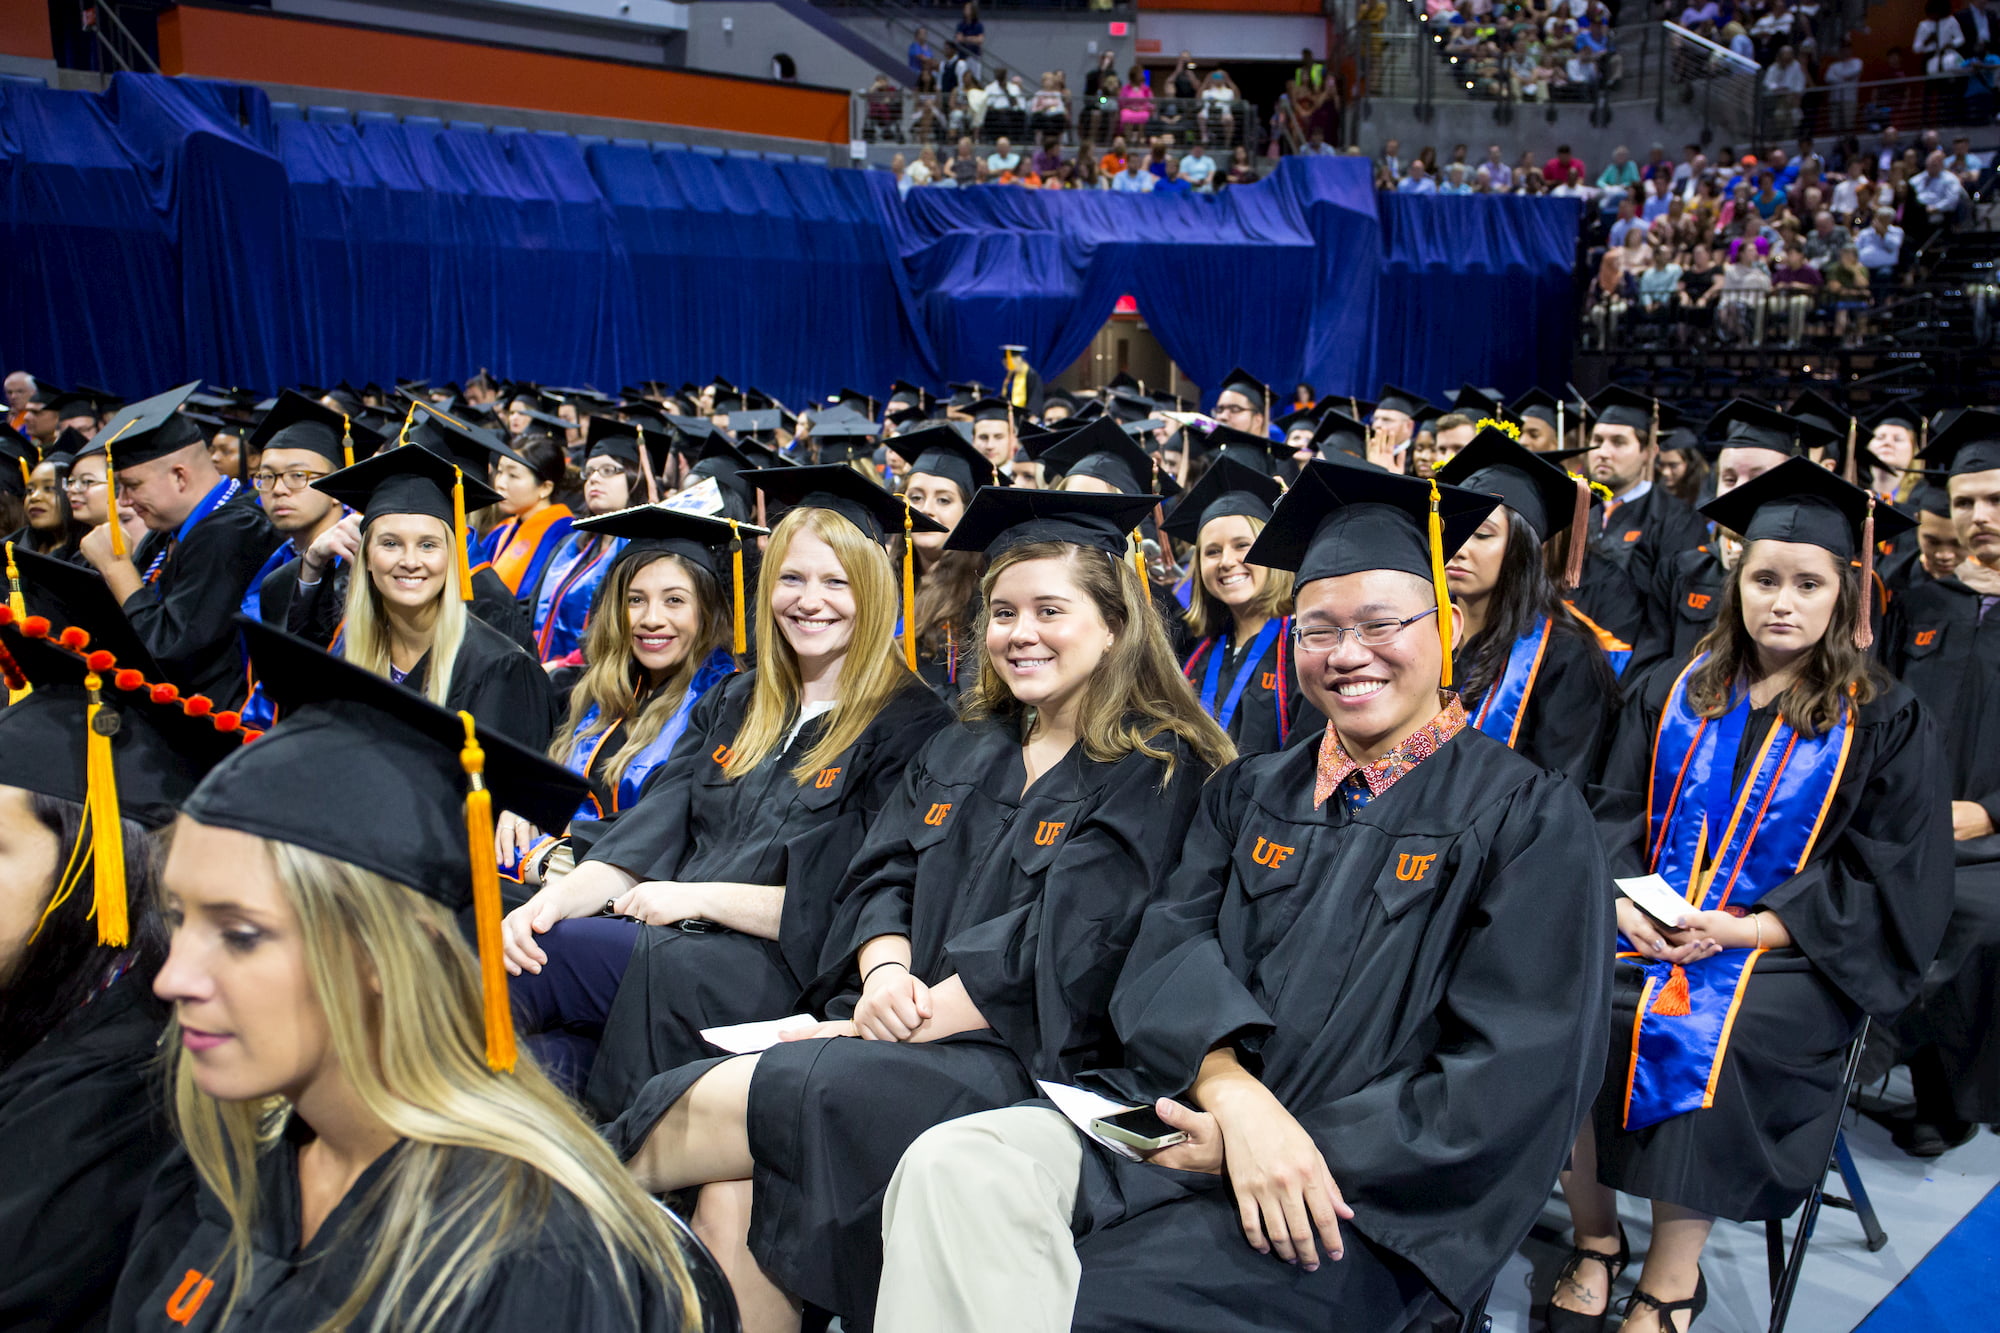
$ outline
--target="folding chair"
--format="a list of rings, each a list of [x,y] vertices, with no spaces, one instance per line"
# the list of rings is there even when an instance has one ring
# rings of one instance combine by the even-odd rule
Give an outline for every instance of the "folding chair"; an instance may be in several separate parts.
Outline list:
[[[1888,1242],[1864,1187],[1840,1125],[1853,1091],[1869,1026],[1866,1017],[1848,1052],[1841,1090],[1840,1113],[1828,1152],[1828,1169],[1838,1170],[1848,1192],[1848,1198],[1825,1193],[1823,1177],[1815,1182],[1800,1211],[1797,1229],[1787,1255],[1782,1218],[1765,1222],[1772,1310],[1768,1333],[1783,1333],[1821,1204],[1854,1211],[1862,1225],[1868,1251],[1877,1252]]]
[[[728,1279],[713,1255],[685,1221],[661,1200],[655,1199],[664,1212],[681,1245],[687,1269],[704,1317],[697,1333],[742,1333],[740,1317]]]

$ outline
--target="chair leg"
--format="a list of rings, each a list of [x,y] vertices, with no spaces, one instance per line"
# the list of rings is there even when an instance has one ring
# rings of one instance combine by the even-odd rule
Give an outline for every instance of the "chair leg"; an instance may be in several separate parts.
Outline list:
[[[1872,1253],[1880,1250],[1887,1244],[1887,1236],[1879,1221],[1858,1171],[1843,1131],[1835,1137],[1834,1158],[1848,1194],[1848,1205],[1855,1212],[1863,1227],[1867,1249]]]
[[[1765,1221],[1765,1231],[1769,1288],[1774,1301],[1781,1286],[1785,1264],[1785,1250],[1782,1220],[1774,1219]]]

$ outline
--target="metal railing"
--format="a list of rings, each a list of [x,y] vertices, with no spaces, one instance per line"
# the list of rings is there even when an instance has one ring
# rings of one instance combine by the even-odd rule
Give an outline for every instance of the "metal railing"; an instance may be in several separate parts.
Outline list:
[[[1834,138],[1847,134],[1874,134],[1891,127],[1913,134],[1925,129],[1948,130],[1991,126],[2000,107],[2000,71],[1985,67],[1967,67],[1944,74],[1812,87],[1801,94],[1774,94],[1759,87],[1755,100],[1755,138],[1759,144],[1789,143],[1801,137]]]
[[[1156,97],[1128,107],[1145,111],[1145,119],[1128,119],[1128,108],[1113,99],[1088,99],[1065,91],[1061,111],[1032,111],[1032,95],[1025,106],[956,95],[948,100],[941,95],[879,86],[854,93],[850,100],[850,137],[860,142],[945,146],[969,135],[978,146],[990,147],[1002,136],[1027,153],[1052,134],[1066,147],[1104,147],[1121,134],[1136,153],[1161,136],[1176,148],[1199,144],[1224,151],[1255,144],[1258,110],[1243,99],[1224,102]]]
[[[121,71],[159,74],[162,70],[152,56],[106,0],[79,0],[82,29],[94,37],[96,45],[110,65]]]

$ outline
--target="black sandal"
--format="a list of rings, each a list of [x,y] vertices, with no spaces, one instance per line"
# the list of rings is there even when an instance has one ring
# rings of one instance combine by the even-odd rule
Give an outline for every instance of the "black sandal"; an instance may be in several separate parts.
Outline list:
[[[1621,1314],[1628,1319],[1635,1305],[1643,1304],[1651,1308],[1658,1318],[1661,1333],[1687,1333],[1706,1305],[1707,1295],[1705,1276],[1698,1267],[1696,1289],[1691,1297],[1682,1301],[1664,1302],[1637,1288],[1626,1299]],[[1680,1310],[1687,1310],[1690,1316],[1686,1327],[1676,1328],[1671,1317]]]
[[[1571,1248],[1557,1272],[1547,1308],[1546,1327],[1549,1333],[1601,1333],[1612,1308],[1612,1290],[1629,1263],[1630,1251],[1624,1228],[1619,1222],[1619,1251],[1614,1255],[1576,1247]],[[1595,1314],[1565,1309],[1554,1305],[1555,1296],[1586,1261],[1598,1262],[1605,1267],[1608,1277],[1605,1309]]]

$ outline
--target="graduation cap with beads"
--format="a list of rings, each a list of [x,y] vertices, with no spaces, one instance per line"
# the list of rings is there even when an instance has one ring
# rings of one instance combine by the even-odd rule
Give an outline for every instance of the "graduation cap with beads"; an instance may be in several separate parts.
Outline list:
[[[732,651],[740,658],[747,652],[743,539],[766,535],[769,529],[733,520],[704,516],[657,504],[647,504],[576,520],[575,530],[626,540],[629,544],[619,557],[619,563],[647,551],[665,551],[697,565],[732,591]]]
[[[1453,647],[1449,597],[1444,570],[1446,558],[1459,549],[1500,502],[1499,497],[1387,472],[1318,461],[1308,464],[1274,509],[1273,515],[1245,557],[1246,562],[1295,572],[1295,587],[1320,579],[1376,570],[1398,570],[1431,582],[1436,599],[1437,629],[1442,650],[1441,688],[1451,688]]]
[[[493,812],[506,809],[541,827],[561,828],[588,791],[583,778],[476,722],[469,713],[445,711],[409,689],[249,617],[235,617],[261,684],[278,708],[280,720],[257,741],[223,759],[186,800],[182,812],[196,822],[297,846],[373,872],[427,897],[454,914],[471,904],[481,968],[487,1064],[496,1071],[512,1070],[517,1059],[500,935],[502,908],[494,850]],[[341,756],[341,799],[329,801],[325,765],[328,754]]]

